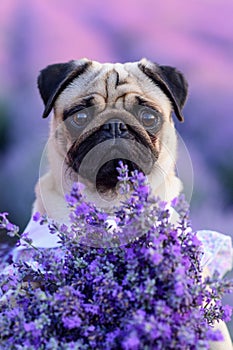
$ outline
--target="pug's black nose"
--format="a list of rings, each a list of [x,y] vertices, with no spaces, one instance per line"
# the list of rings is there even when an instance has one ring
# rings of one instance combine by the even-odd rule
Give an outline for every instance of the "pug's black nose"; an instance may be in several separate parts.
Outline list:
[[[108,133],[111,137],[115,138],[119,137],[123,137],[128,133],[128,129],[126,125],[123,121],[117,119],[114,119],[110,120],[105,124],[102,126],[102,130],[106,133]]]

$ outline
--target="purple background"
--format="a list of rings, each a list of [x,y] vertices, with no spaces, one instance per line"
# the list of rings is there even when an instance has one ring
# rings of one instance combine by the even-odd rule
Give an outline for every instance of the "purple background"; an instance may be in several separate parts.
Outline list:
[[[34,197],[34,186],[38,178],[40,157],[47,138],[49,120],[42,120],[41,116],[43,108],[36,86],[36,81],[39,70],[49,64],[85,57],[101,61],[125,61],[138,60],[145,57],[159,63],[176,66],[185,73],[190,85],[189,98],[184,110],[185,124],[176,123],[178,130],[188,149],[192,160],[194,175],[194,188],[191,205],[192,209],[192,221],[195,229],[212,229],[233,235],[233,101],[233,0],[198,0],[182,1],[146,0],[142,1],[128,0],[111,1],[107,0],[49,0],[1,0],[0,9],[0,187],[0,211],[8,211],[12,220],[23,228],[30,216],[31,204]]]

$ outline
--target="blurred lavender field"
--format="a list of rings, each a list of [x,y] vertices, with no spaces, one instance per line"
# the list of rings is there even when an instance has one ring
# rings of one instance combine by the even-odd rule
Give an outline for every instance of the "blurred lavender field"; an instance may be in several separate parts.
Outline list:
[[[12,221],[23,229],[30,216],[31,204],[34,197],[34,186],[38,178],[40,159],[48,133],[48,120],[42,120],[41,116],[43,108],[36,86],[36,81],[39,70],[49,64],[84,57],[101,61],[125,61],[136,60],[145,57],[159,63],[176,66],[185,73],[190,85],[189,98],[185,108],[185,124],[176,123],[179,133],[184,141],[192,159],[194,175],[194,187],[191,204],[193,225],[195,229],[211,229],[233,235],[233,120],[232,115],[233,101],[233,4],[232,0],[192,0],[188,1],[176,0],[169,2],[161,0],[128,1],[88,0],[49,0],[1,0],[0,9],[0,147],[0,211],[8,211]]]

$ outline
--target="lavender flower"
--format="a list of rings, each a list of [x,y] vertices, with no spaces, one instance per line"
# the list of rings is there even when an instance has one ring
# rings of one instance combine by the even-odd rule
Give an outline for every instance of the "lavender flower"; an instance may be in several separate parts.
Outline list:
[[[7,217],[8,215],[8,213],[4,212],[2,213],[0,213],[0,229],[6,229],[7,232],[10,237],[15,237],[13,236],[18,235],[19,229],[17,226],[11,223],[10,222]]]
[[[208,340],[221,340],[221,334],[213,331],[211,327],[216,320],[229,320],[231,313],[230,307],[221,305],[222,294],[233,291],[233,283],[228,281],[220,281],[217,275],[202,281],[202,269],[200,263],[202,252],[201,246],[190,226],[188,207],[183,198],[178,198],[171,203],[180,215],[180,221],[176,226],[171,223],[168,205],[151,196],[149,187],[143,174],[136,172],[130,175],[122,162],[119,167],[120,190],[125,196],[124,202],[116,209],[114,218],[109,218],[108,214],[85,201],[81,194],[79,185],[75,183],[70,195],[66,197],[70,210],[71,228],[48,221],[50,234],[59,233],[60,245],[58,249],[30,250],[36,265],[31,265],[22,259],[15,264],[11,274],[0,275],[0,283],[3,293],[0,315],[0,349],[114,349],[130,350],[149,349],[178,349],[182,350],[209,349]],[[1,225],[12,232],[16,230],[8,222],[6,212],[1,217]],[[44,224],[48,220],[36,214],[35,219]],[[116,225],[110,232],[107,223],[114,221]]]

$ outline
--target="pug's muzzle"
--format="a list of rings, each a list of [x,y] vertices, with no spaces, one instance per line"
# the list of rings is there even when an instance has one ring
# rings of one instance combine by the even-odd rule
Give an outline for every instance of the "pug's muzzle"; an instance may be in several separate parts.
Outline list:
[[[101,125],[93,130],[88,132],[88,136],[83,138],[81,142],[77,139],[70,148],[67,155],[67,165],[84,178],[96,185],[97,190],[102,192],[112,190],[116,187],[119,174],[117,170],[120,161],[127,165],[130,172],[135,170],[142,171],[145,175],[150,173],[158,156],[157,152],[152,148],[140,130],[133,125],[128,124],[121,116],[115,117],[107,120]]]

